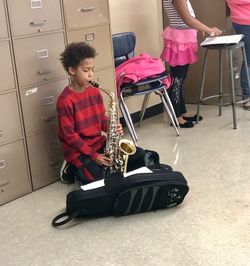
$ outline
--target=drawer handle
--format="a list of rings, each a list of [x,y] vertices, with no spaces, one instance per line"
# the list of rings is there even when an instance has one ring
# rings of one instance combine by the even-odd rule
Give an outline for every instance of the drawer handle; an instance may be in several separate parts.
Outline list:
[[[46,24],[47,20],[45,19],[41,21],[30,21],[30,25],[33,26],[42,26]]]
[[[76,11],[81,12],[91,12],[95,10],[95,7],[89,7],[85,8],[78,8],[78,10]]]
[[[37,73],[39,76],[44,75],[50,74],[52,71],[53,70],[41,70],[37,71]]]
[[[55,119],[56,117],[57,119],[57,115],[55,115],[48,117],[44,117],[44,119],[43,117],[44,121],[49,122]]]
[[[0,131],[0,137],[2,137],[3,136],[5,132],[4,131]]]
[[[56,150],[61,149],[61,145],[59,140],[56,140],[52,142],[49,144],[49,151],[51,152]]]
[[[5,192],[6,190],[6,188],[5,187],[10,184],[10,180],[6,180],[0,183],[0,192]]]
[[[5,160],[1,160],[0,163],[0,170],[5,168],[6,166]]]
[[[56,168],[54,169],[59,169],[59,165],[61,165],[63,161],[62,159],[58,160],[57,160],[53,162],[49,162],[49,164],[50,166]]]

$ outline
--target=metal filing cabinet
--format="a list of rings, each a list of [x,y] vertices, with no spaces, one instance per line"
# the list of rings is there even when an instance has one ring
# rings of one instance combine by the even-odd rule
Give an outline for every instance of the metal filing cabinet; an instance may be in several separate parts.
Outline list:
[[[63,28],[61,13],[60,0],[7,0],[8,4],[8,8],[11,20],[12,28],[12,33],[14,37],[38,34],[53,31],[62,30]]]
[[[79,30],[69,31],[67,34],[67,38],[69,43],[83,41],[88,43],[94,47],[95,47],[96,51],[95,66],[95,68],[102,68],[112,66],[113,62],[113,57],[112,53],[111,46],[110,32],[109,25],[103,25],[105,26],[101,26],[81,29]]]
[[[0,157],[0,205],[17,198],[30,192],[31,192],[31,185],[27,160],[27,155],[24,143],[24,133],[22,125],[21,114],[19,102],[19,97],[16,84],[15,71],[13,60],[13,54],[7,22],[6,9],[6,1],[0,0],[0,73],[1,71],[0,80]]]
[[[60,63],[59,58],[60,54],[65,48],[63,32],[41,35],[27,38],[17,39],[14,41],[15,59],[16,57],[17,71],[19,84],[23,87],[28,85],[42,83],[42,82],[56,79],[65,77],[66,74]]]
[[[17,198],[31,192],[31,186],[29,177],[28,170],[27,160],[25,154],[24,142],[21,140],[13,142],[3,145],[0,144],[0,204],[3,204],[7,202]]]
[[[79,28],[92,27],[98,25],[109,24],[109,20],[108,1],[106,0],[84,0],[86,1],[78,0],[65,0],[63,1],[65,13],[65,17],[67,28],[68,29],[70,30]]]
[[[14,74],[14,70],[12,62],[12,58],[11,53],[10,44],[9,40],[2,40],[2,42],[0,38],[0,59],[1,57],[0,66],[0,74],[1,72],[0,79],[0,92],[3,91],[11,89],[15,89],[16,86],[15,81]]]
[[[34,87],[30,87],[20,91],[22,104],[23,104],[23,116],[25,124],[25,127],[27,134],[45,129],[48,129],[57,125],[57,121],[56,104],[58,95],[61,93],[62,89],[68,85],[68,79],[64,79],[62,80],[58,80]]]
[[[9,142],[12,140],[14,140],[22,138],[22,133],[21,126],[20,115],[17,98],[17,92],[15,91],[11,91],[0,96],[0,119],[1,123],[0,130],[0,142],[4,143],[5,142]]]
[[[95,80],[104,88],[116,92],[114,73],[114,65],[111,34],[110,28],[109,7],[108,0],[88,0],[84,1],[78,0],[63,0],[65,19],[66,33],[67,43],[84,41],[96,48],[95,69]],[[108,103],[107,95],[103,95],[105,104]]]
[[[62,4],[60,0],[7,0],[7,4],[13,41],[13,47],[14,51],[21,104],[23,112],[23,118],[26,135],[28,155],[33,189],[35,190],[51,183],[59,179],[59,163],[62,163],[63,159],[62,153],[57,136],[57,123],[56,102],[57,98],[68,82],[68,78],[59,60],[60,54],[65,49],[65,43],[64,26],[62,14]],[[57,142],[57,149],[51,149],[51,143]],[[56,160],[58,165],[54,165]],[[53,161],[53,167],[50,165]]]
[[[81,41],[88,42],[97,49],[95,80],[104,88],[115,91],[115,79],[109,16],[108,0],[17,0],[0,0],[0,71],[4,74],[0,76],[0,205],[4,203],[51,183],[59,179],[59,172],[63,158],[58,135],[56,105],[57,97],[69,82],[69,77],[63,68],[59,59],[61,53],[64,49],[66,43]],[[104,94],[105,104],[109,101],[108,97]]]
[[[46,184],[48,184],[58,180],[59,176],[59,171],[62,164],[62,157],[61,146],[57,134],[57,127],[52,127],[48,130],[42,131],[36,134],[32,134],[27,136],[28,151],[30,159],[30,164],[32,176],[33,189],[37,189],[42,187]]]
[[[0,39],[4,38],[8,38],[8,33],[6,20],[5,11],[5,5],[4,0],[0,0]]]

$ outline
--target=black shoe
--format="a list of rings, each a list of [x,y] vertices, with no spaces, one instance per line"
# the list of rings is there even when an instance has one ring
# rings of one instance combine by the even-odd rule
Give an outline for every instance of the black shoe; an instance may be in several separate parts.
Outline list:
[[[197,120],[197,113],[196,115],[189,117],[184,117],[183,115],[183,119],[185,119],[187,121],[196,122]],[[203,120],[203,117],[201,116],[199,116],[199,121]]]
[[[194,127],[194,125],[192,121],[186,121],[186,122],[182,124],[180,122],[179,124],[180,128],[190,128]]]
[[[60,177],[61,181],[65,184],[71,184],[75,182],[75,167],[71,164],[69,163],[65,160],[64,159],[60,172]]]
[[[191,121],[186,121],[186,122],[182,124],[180,122],[179,125],[182,129],[183,128],[190,128],[194,127],[194,123]],[[171,126],[173,126],[172,122],[170,125]]]

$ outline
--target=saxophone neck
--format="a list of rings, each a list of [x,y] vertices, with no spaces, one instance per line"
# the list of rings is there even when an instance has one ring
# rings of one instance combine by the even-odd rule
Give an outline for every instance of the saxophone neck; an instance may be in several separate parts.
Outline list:
[[[101,87],[100,86],[97,82],[92,81],[88,82],[95,87],[96,87],[102,91],[109,96],[111,101],[114,102],[115,100],[115,93],[110,91],[110,90],[105,89]]]

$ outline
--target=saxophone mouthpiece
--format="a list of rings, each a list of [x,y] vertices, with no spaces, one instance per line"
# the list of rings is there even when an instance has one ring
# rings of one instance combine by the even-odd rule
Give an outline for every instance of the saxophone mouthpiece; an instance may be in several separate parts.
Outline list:
[[[93,86],[98,88],[99,86],[99,84],[97,82],[93,81],[89,81],[89,83]]]

